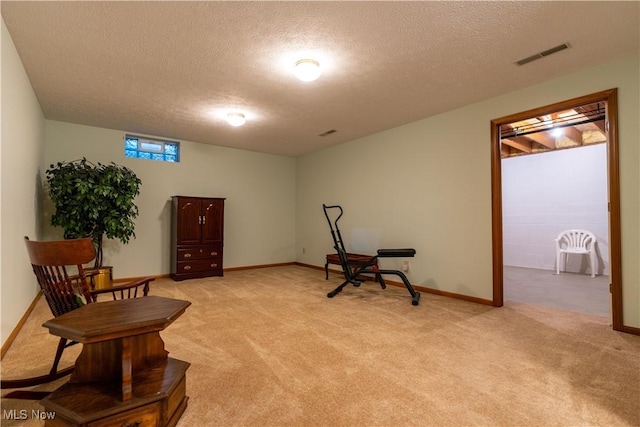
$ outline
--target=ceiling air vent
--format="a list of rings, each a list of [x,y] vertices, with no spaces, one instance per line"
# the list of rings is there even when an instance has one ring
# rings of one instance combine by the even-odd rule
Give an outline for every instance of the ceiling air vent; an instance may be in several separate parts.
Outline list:
[[[569,43],[564,43],[554,47],[541,52],[537,53],[536,54],[520,60],[515,63],[520,66],[521,66],[541,58],[548,56],[552,54],[566,49],[570,47]]]
[[[327,131],[326,131],[318,135],[318,136],[323,137],[334,133],[338,131],[334,129],[332,129]]]

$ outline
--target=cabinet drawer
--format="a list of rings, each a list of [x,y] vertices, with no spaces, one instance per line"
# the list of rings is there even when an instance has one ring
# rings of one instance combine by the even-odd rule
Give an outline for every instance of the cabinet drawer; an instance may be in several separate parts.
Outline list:
[[[177,261],[186,261],[198,259],[203,259],[221,257],[222,255],[222,250],[221,245],[201,245],[197,246],[181,247],[177,249]]]
[[[187,261],[177,262],[177,273],[189,273],[221,269],[222,267],[222,262],[221,258],[214,258],[216,259],[201,260]]]
[[[89,424],[89,427],[102,427],[125,426],[132,426],[145,427],[160,426],[160,403],[154,403],[149,405],[148,405],[98,420]]]

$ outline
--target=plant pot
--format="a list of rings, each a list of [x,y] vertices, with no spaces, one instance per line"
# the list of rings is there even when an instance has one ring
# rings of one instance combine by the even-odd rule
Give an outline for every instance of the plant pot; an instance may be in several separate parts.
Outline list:
[[[106,289],[112,287],[112,266],[103,266],[99,268],[86,269],[85,272],[91,276],[91,290],[99,290]]]

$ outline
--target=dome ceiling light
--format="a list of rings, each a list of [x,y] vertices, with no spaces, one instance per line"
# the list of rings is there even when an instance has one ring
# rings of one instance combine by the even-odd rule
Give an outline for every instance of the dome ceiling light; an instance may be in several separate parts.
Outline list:
[[[231,112],[227,114],[227,122],[232,126],[236,127],[244,125],[246,123],[246,119],[244,114],[237,112]]]
[[[316,80],[320,76],[321,72],[320,65],[318,61],[311,59],[301,59],[296,62],[295,74],[298,78],[303,81],[307,82]]]

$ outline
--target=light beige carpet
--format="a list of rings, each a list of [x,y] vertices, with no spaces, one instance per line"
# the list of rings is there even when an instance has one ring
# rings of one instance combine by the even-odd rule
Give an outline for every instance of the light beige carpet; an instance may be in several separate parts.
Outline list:
[[[519,304],[496,308],[423,293],[420,306],[412,306],[405,288],[390,286],[383,290],[370,281],[357,288],[350,286],[332,300],[325,295],[341,282],[336,274],[325,281],[323,272],[303,267],[289,266],[226,273],[225,277],[177,282],[165,279],[152,283],[152,294],[192,301],[186,313],[161,333],[170,356],[191,362],[187,377],[189,405],[178,426],[640,426],[640,337],[612,331],[605,318]],[[39,325],[50,317],[45,304],[40,304],[2,362],[2,377],[33,375],[46,372],[58,341]],[[2,398],[2,410],[42,408],[36,403]],[[15,421],[3,419],[2,426],[42,426],[42,421]],[[70,364],[80,348],[74,348],[64,356]]]

